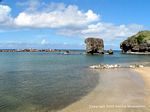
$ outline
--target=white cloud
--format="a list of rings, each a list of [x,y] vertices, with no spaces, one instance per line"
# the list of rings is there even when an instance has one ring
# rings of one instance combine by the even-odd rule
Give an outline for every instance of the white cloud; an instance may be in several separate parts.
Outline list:
[[[47,44],[46,38],[45,40],[44,38],[41,42],[42,45]]]
[[[106,39],[113,39],[118,37],[121,38],[119,37],[124,37],[132,35],[135,33],[139,32],[138,31],[143,29],[144,27],[142,25],[134,24],[127,25],[121,24],[123,25],[117,25],[119,26],[109,23],[102,23],[98,22],[100,23],[89,25],[88,24],[88,28],[82,30],[81,33],[86,36],[101,36],[101,38]]]
[[[62,7],[58,10],[58,9],[52,11],[46,12],[36,12],[32,13],[28,12],[22,12],[14,19],[14,23],[17,25],[15,26],[26,27],[45,28],[53,28],[70,27],[77,27],[86,25],[99,20],[99,15],[95,14],[92,10],[88,10],[87,12],[84,12],[78,9],[78,7],[73,5],[68,5],[70,6],[64,7],[60,6]]]
[[[22,7],[28,7],[24,10],[29,11],[36,11],[41,5],[42,4],[43,6],[43,3],[46,4],[43,2],[41,1],[43,0],[26,0],[22,1],[17,1],[16,5]]]
[[[11,20],[12,19],[10,15],[11,9],[9,6],[5,5],[0,5],[0,25],[3,25],[10,24]]]
[[[29,48],[44,49],[49,49],[47,48],[52,49],[67,49],[65,48],[74,49],[81,49],[85,46],[77,44],[60,43],[49,43],[45,44],[37,43],[31,43],[27,42],[29,43],[21,42],[14,42],[16,41],[12,42],[14,41],[10,42],[12,41],[8,42],[4,43],[6,42],[0,42],[0,49],[13,49],[11,48],[16,49],[22,49]]]
[[[9,26],[9,28],[15,27],[16,28],[22,29],[27,28],[46,28],[53,29],[55,30],[57,34],[62,35],[68,36],[73,37],[71,36],[78,37],[76,36],[83,37],[89,37],[89,36],[102,38],[106,41],[110,40],[109,41],[122,39],[127,37],[136,33],[140,30],[144,29],[143,25],[133,24],[126,25],[124,24],[120,25],[116,25],[112,23],[106,23],[101,20],[99,14],[97,14],[91,10],[84,11],[80,10],[77,6],[73,5],[70,5],[66,6],[65,4],[61,3],[57,3],[45,4],[43,1],[41,4],[36,0],[34,2],[31,0],[29,1],[31,2],[27,2],[28,8],[21,12],[15,17],[11,17],[11,9],[9,6],[5,5],[0,5],[0,26]],[[42,39],[41,44],[45,44],[46,40]]]
[[[125,24],[121,25],[115,25],[110,23],[106,23],[100,22],[99,23],[87,25],[88,26],[83,28],[77,29],[79,28],[74,29],[70,28],[71,29],[66,28],[62,29],[59,29],[58,33],[62,35],[71,36],[78,36],[86,38],[89,37],[96,37],[104,39],[104,41],[108,41],[109,39],[109,41],[121,39],[122,40],[127,37],[132,35],[138,32],[139,31],[144,29],[144,26],[136,24],[124,25]]]

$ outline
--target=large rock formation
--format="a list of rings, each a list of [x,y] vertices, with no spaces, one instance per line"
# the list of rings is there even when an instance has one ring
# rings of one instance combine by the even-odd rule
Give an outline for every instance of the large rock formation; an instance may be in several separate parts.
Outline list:
[[[104,52],[103,53],[104,48],[104,44],[102,39],[98,38],[88,38],[85,40],[86,46],[86,53],[91,54],[103,54]]]
[[[130,37],[126,40],[121,43],[120,48],[121,48],[123,52],[150,52],[150,31],[141,31],[137,33],[137,34]]]

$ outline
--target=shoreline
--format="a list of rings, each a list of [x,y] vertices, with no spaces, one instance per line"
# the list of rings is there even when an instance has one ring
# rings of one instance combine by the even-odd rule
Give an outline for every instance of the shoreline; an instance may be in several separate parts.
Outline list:
[[[62,110],[60,111],[63,112],[111,112],[117,112],[115,111],[124,112],[131,112],[142,111],[146,112],[150,111],[149,109],[150,103],[150,75],[148,80],[147,77],[143,72],[145,72],[147,76],[148,72],[147,72],[148,70],[150,74],[150,68],[148,67],[143,67],[145,68],[128,69],[118,68],[120,69],[116,69],[100,70],[102,71],[97,70],[100,74],[99,84],[98,84],[94,90],[90,92],[87,96],[85,96],[80,100],[70,105]],[[132,108],[129,107],[134,107]]]

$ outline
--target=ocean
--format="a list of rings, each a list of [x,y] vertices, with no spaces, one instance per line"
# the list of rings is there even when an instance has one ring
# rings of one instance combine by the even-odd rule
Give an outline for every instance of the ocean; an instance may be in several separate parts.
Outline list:
[[[1,52],[0,55],[0,112],[56,112],[81,99],[94,89],[99,82],[99,73],[95,71],[88,68],[90,65],[103,63],[104,64],[115,64],[142,63],[147,65],[150,65],[145,62],[150,62],[149,55],[135,55],[123,54],[119,51],[115,51],[113,55],[87,55],[83,54],[83,51],[75,51],[79,53],[75,54],[66,55],[58,53],[30,52]]]

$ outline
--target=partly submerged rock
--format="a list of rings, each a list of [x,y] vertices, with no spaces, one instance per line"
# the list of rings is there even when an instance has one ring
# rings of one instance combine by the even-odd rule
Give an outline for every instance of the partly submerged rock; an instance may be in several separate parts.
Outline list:
[[[65,55],[70,54],[70,51],[68,50],[67,49],[64,53]]]
[[[98,38],[88,38],[85,40],[86,46],[86,53],[89,54],[103,54],[104,52],[104,43],[102,39]]]
[[[124,53],[127,52],[150,52],[150,31],[141,31],[137,33],[137,34],[130,37],[126,40],[121,43],[120,46],[120,47]]]
[[[112,55],[113,54],[113,50],[111,49],[109,50],[107,50],[106,53]]]

